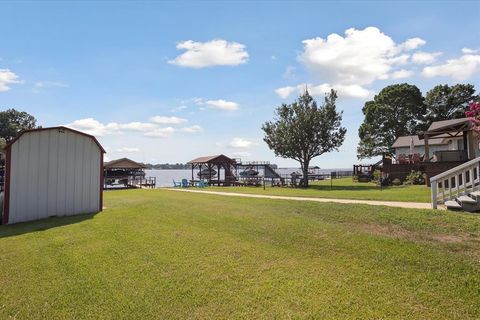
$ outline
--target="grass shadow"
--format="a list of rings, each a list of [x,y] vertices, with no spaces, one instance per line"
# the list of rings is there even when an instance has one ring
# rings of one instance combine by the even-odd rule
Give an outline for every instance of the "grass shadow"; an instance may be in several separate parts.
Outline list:
[[[81,222],[93,218],[98,212],[96,213],[80,214],[71,216],[57,217],[52,217],[35,221],[23,222],[13,224],[9,225],[0,225],[0,239],[3,238],[20,235],[33,232],[44,231],[53,228],[64,226]]]

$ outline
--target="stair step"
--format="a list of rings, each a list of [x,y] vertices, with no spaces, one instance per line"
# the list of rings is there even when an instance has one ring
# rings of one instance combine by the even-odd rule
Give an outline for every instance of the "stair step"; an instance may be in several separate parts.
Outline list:
[[[462,196],[457,197],[457,199],[460,203],[464,203],[475,204],[478,202],[476,200],[468,196],[464,195]]]
[[[462,209],[462,206],[457,202],[453,200],[449,200],[444,203],[447,208],[450,209]]]
[[[469,194],[471,195],[469,196],[480,197],[480,191],[475,191]]]

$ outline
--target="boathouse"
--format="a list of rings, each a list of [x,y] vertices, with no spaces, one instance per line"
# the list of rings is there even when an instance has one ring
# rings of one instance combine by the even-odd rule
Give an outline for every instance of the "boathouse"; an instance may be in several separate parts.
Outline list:
[[[28,130],[23,132],[5,146],[5,183],[2,223],[7,224],[41,219],[54,216],[66,216],[85,213],[94,213],[102,210],[103,173],[103,155],[105,151],[95,137],[66,127],[53,127]]]
[[[154,188],[156,184],[156,177],[145,177],[145,171],[146,167],[144,164],[136,162],[127,158],[121,158],[104,163],[104,189],[112,189],[135,188]]]

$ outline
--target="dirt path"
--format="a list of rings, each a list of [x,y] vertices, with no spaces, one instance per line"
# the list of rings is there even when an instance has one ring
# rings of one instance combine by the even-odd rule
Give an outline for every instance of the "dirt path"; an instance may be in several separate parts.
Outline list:
[[[198,193],[216,195],[236,197],[248,197],[252,198],[275,199],[285,200],[302,201],[306,201],[323,202],[321,203],[329,202],[347,204],[363,204],[379,206],[385,206],[405,208],[424,209],[433,209],[430,203],[409,202],[389,201],[363,200],[348,199],[326,198],[304,197],[264,195],[252,194],[235,193],[214,191],[206,191],[187,189],[181,189],[167,188],[164,190],[183,192]]]

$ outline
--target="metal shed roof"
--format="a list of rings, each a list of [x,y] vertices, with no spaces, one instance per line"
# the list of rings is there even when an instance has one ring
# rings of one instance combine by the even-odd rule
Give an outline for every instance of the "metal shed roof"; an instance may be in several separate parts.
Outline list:
[[[22,136],[26,133],[39,131],[54,130],[65,130],[69,131],[83,135],[92,139],[103,153],[107,153],[98,141],[95,136],[73,129],[63,126],[58,126],[54,127],[38,128],[26,130],[23,131],[7,144],[4,149],[7,149],[17,141]]]

